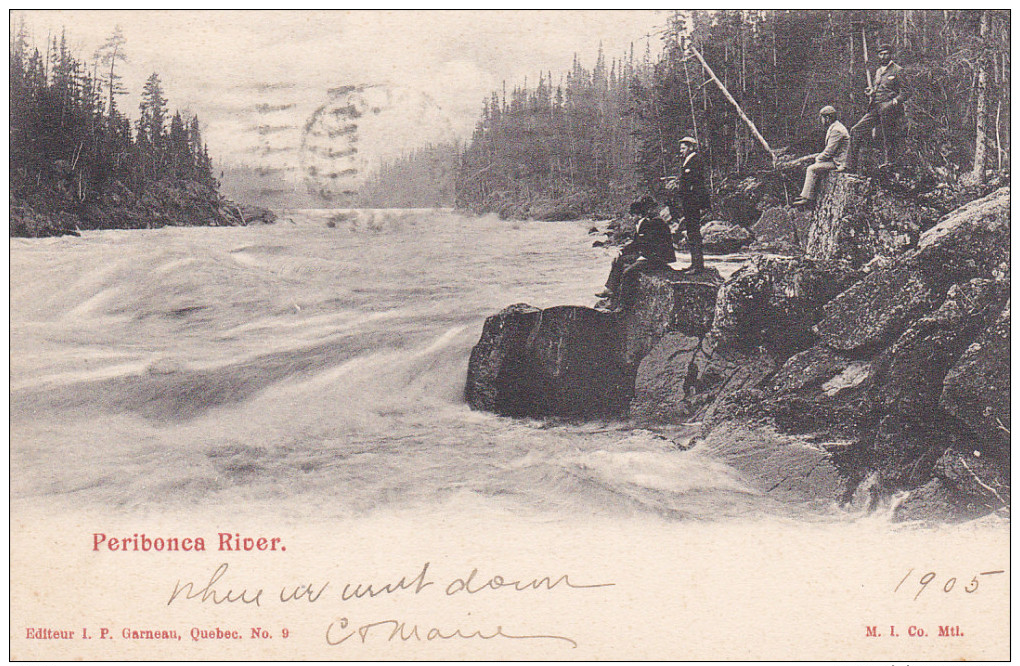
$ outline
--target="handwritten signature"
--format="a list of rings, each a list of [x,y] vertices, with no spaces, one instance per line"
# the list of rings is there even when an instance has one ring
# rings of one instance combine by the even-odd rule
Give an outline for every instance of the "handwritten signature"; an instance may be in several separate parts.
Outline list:
[[[430,627],[426,629],[417,624],[408,624],[403,621],[392,619],[371,622],[354,627],[346,616],[328,624],[325,637],[327,644],[338,647],[356,635],[361,643],[367,643],[371,638],[388,642],[396,641],[407,642],[411,641],[422,642],[441,640],[491,640],[500,638],[514,640],[552,640],[566,642],[574,649],[579,645],[570,637],[550,634],[508,634],[500,624],[490,633],[485,633],[480,629],[446,628]]]

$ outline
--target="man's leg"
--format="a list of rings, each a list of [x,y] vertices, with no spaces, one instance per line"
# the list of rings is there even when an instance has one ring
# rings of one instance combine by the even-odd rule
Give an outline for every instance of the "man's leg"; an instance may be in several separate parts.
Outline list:
[[[688,247],[691,255],[690,271],[700,271],[704,269],[703,250],[703,242],[700,230],[700,223],[701,213],[700,209],[695,206],[684,206],[684,213]]]
[[[867,112],[850,130],[850,136],[847,167],[847,171],[857,172],[859,165],[859,152],[863,142],[870,143],[871,134],[871,130],[876,127],[880,120],[877,111],[872,109]]]
[[[613,260],[610,273],[606,283],[606,291],[612,294],[617,293],[622,282],[622,277],[625,271],[636,263],[641,256],[636,253],[621,253]]]
[[[896,109],[891,108],[881,115],[881,130],[883,138],[883,152],[884,164],[891,164],[896,162],[899,157],[899,114]]]
[[[815,201],[817,184],[826,172],[833,170],[837,167],[834,162],[817,162],[808,166],[806,172],[804,185],[799,198],[811,201]]]

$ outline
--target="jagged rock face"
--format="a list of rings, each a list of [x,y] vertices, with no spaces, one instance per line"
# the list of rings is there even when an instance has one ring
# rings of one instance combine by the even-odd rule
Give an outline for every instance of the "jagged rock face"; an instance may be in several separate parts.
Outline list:
[[[634,395],[630,409],[630,416],[638,421],[681,422],[687,419],[692,412],[691,405],[687,400],[687,394],[696,378],[696,373],[692,374],[692,361],[702,342],[702,338],[675,332],[665,335],[641,361],[636,374]]]
[[[866,425],[872,411],[867,395],[867,389],[871,385],[872,371],[871,363],[846,357],[824,345],[818,344],[789,358],[765,386],[766,392],[761,400],[760,408],[771,416],[782,427],[791,432],[814,432],[833,437],[852,437]]]
[[[817,207],[812,216],[805,249],[808,256],[824,259],[845,259],[859,267],[876,255],[893,256],[899,255],[916,245],[921,234],[934,224],[939,215],[937,210],[920,204],[913,198],[900,195],[878,187],[873,181],[854,174],[833,172],[828,174],[819,189]]]
[[[861,273],[840,262],[756,256],[724,284],[717,299],[713,335],[717,342],[737,347],[752,347],[764,344],[783,358],[814,344],[815,336],[812,327],[822,317],[822,306],[859,278]]]
[[[900,265],[892,268],[876,270],[837,296],[823,307],[825,317],[815,325],[814,332],[830,347],[848,353],[865,353],[896,339],[913,320],[932,310],[938,303],[939,295],[921,271],[906,265]]]
[[[922,416],[934,412],[943,390],[943,381],[948,371],[960,356],[967,344],[986,328],[1000,311],[1008,295],[1008,287],[1005,283],[984,279],[975,279],[951,288],[944,302],[938,309],[914,322],[876,362],[874,402],[890,412]]]
[[[964,422],[976,432],[985,436],[988,441],[1009,452],[1010,442],[1010,306],[1008,302],[995,321],[974,343],[969,346],[956,364],[946,375],[938,405],[944,410]]]
[[[758,221],[751,229],[755,239],[748,249],[761,252],[768,251],[784,254],[803,255],[807,242],[807,235],[811,222],[811,213],[787,206],[774,206],[765,210]]]
[[[845,501],[862,479],[875,495],[907,489],[909,496],[895,511],[898,517],[944,520],[984,514],[1009,504],[1009,204],[1007,187],[955,211],[923,237],[916,248],[896,258],[875,257],[861,271],[842,261],[756,256],[721,286],[710,308],[717,280],[695,283],[668,270],[628,276],[619,313],[598,312],[585,308],[553,308],[537,314],[542,321],[529,325],[534,309],[523,309],[486,327],[471,364],[495,363],[504,367],[472,370],[468,383],[515,376],[526,388],[475,390],[476,395],[533,395],[529,414],[626,413],[639,420],[703,422],[707,439],[724,447],[729,436],[748,440],[730,452],[739,466],[742,445],[768,487],[809,493],[812,487],[836,489],[832,469],[847,481],[838,492]],[[761,456],[748,437],[768,431],[774,433]],[[488,398],[471,403],[499,411]],[[520,331],[508,322],[520,316]],[[827,441],[825,450],[809,443]],[[517,367],[506,359],[522,359]]]

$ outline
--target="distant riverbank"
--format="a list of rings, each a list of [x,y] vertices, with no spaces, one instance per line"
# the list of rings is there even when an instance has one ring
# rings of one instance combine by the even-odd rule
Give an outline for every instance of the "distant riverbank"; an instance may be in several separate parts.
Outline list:
[[[119,182],[115,183],[97,199],[82,203],[61,187],[40,189],[27,196],[10,195],[10,237],[48,237],[78,234],[81,230],[111,229],[140,229],[170,226],[240,226],[250,224],[269,224],[275,222],[277,215],[266,208],[236,203],[220,195],[212,186],[197,182],[163,179],[153,182],[140,192],[134,192]]]

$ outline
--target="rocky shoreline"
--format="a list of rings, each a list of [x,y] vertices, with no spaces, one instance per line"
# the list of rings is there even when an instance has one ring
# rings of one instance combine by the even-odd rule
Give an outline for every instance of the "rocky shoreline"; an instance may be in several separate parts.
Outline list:
[[[771,246],[796,249],[785,254],[757,253],[726,281],[712,273],[694,278],[668,269],[631,274],[623,289],[623,306],[618,312],[570,305],[541,310],[517,303],[488,318],[469,365],[465,396],[472,407],[512,416],[629,418],[635,425],[666,428],[680,424],[700,425],[699,444],[721,453],[767,493],[866,509],[892,505],[896,519],[950,521],[1009,511],[1010,408],[1009,403],[1009,186],[940,216],[939,207],[908,193],[891,191],[881,180],[834,173],[823,186],[818,207],[808,214],[775,208],[754,225],[773,228]]]
[[[277,218],[276,214],[265,208],[236,203],[220,195],[213,186],[197,182],[163,179],[149,184],[143,192],[137,193],[116,182],[96,200],[83,203],[75,201],[69,193],[57,191],[37,192],[31,198],[11,197],[9,205],[10,223],[10,236],[27,238],[78,235],[82,230],[155,228],[167,226],[241,226],[251,224],[273,224]]]

